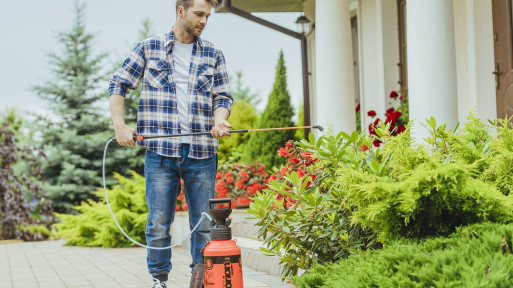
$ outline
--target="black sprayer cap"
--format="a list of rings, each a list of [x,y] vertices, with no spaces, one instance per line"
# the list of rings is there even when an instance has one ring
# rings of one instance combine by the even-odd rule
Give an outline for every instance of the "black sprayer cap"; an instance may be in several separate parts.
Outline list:
[[[214,227],[210,229],[211,237],[212,240],[228,240],[232,239],[232,235],[231,228],[229,226],[231,222],[228,218],[232,211],[231,206],[231,198],[220,198],[218,199],[209,199],[209,211],[210,215],[214,218],[213,223],[211,223]],[[230,208],[220,208],[216,209],[214,204],[222,204],[224,203],[228,203]]]

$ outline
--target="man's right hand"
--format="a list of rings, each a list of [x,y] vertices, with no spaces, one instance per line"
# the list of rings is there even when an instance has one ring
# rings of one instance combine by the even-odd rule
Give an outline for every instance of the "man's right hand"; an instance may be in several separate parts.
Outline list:
[[[132,128],[125,125],[121,125],[117,127],[115,127],[115,137],[117,142],[122,146],[128,146],[133,147],[135,146],[135,142],[133,138],[137,134],[136,130]]]

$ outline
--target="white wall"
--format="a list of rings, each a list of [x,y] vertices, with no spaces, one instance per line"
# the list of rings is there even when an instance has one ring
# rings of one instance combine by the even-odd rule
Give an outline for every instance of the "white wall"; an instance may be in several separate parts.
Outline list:
[[[376,111],[378,117],[383,120],[383,116],[386,109],[384,79],[383,46],[382,38],[383,29],[381,21],[382,17],[381,12],[381,3],[377,0],[360,0],[358,12],[359,22],[358,32],[360,43],[360,72],[361,76],[360,81],[362,126],[362,130],[375,120],[367,116],[367,113],[370,109]]]
[[[377,115],[381,120],[385,120],[385,112],[388,107],[393,106],[397,107],[397,103],[393,103],[388,96],[392,90],[398,90],[399,73],[397,64],[399,60],[397,5],[397,0],[360,0],[358,8],[359,25],[358,29],[360,42],[360,74],[361,78],[360,82],[362,118],[362,129],[364,129],[377,118],[367,117],[367,111],[372,110],[376,111]]]
[[[494,77],[491,73],[494,69],[493,25],[492,18],[491,1],[487,0],[454,0],[453,5],[454,9],[455,37],[457,68],[458,92],[458,119],[460,123],[464,123],[470,109],[475,108],[478,116],[485,124],[487,119],[496,119],[496,108],[495,86]]]
[[[477,109],[478,115],[482,120],[493,119],[497,119],[496,97],[495,82],[494,75],[491,73],[494,69],[494,56],[493,33],[493,25],[491,1],[475,0],[470,0],[473,4],[474,16],[472,20],[475,38],[474,40],[475,48],[475,53],[469,56],[471,60],[475,61],[476,65],[476,77],[475,77],[477,100]]]
[[[400,100],[396,99],[397,102],[391,101],[389,95],[392,90],[396,91],[400,89],[399,80],[399,66],[397,65],[400,61],[399,54],[399,49],[398,14],[397,0],[382,0],[382,6],[383,44],[384,76],[385,98],[386,96],[387,107],[390,107],[390,104],[397,108]]]

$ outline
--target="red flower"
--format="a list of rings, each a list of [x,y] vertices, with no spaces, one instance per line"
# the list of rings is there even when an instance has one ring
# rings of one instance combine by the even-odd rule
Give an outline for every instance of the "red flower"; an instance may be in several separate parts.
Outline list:
[[[399,126],[397,130],[397,134],[400,134],[405,131],[405,127],[402,125],[400,126]]]
[[[288,170],[289,169],[285,166],[283,166],[280,171],[280,174],[282,178],[286,175],[285,174]]]
[[[401,95],[399,99],[400,99],[401,103],[402,102],[406,99],[406,95]]]
[[[359,112],[360,110],[360,103],[358,103],[358,105],[356,107],[356,112]]]
[[[386,115],[388,115],[394,112],[396,110],[394,109],[396,108],[392,107],[390,108],[386,111]]]
[[[369,110],[371,111],[368,111],[367,115],[371,117],[372,117],[376,116],[376,112],[373,110]]]
[[[378,126],[379,122],[380,122],[380,118],[376,118],[376,119],[373,124],[374,127]]]
[[[300,160],[296,157],[292,157],[294,158],[290,158],[288,161],[288,163],[292,163],[299,164]]]
[[[304,152],[300,154],[301,156],[308,160],[312,160],[312,153],[308,152]]]
[[[374,128],[372,125],[369,125],[369,134],[372,135],[376,135],[376,131],[375,133]]]
[[[396,91],[392,91],[390,94],[390,98],[393,98],[394,99],[398,97],[399,96],[397,92]]]
[[[232,177],[228,177],[227,179],[227,183],[233,183],[234,182],[234,178]]]
[[[364,151],[364,152],[368,150],[369,149],[366,145],[362,145],[362,151]]]
[[[374,139],[373,144],[375,147],[379,147],[381,142],[380,140],[375,140]]]
[[[262,189],[262,185],[259,183],[254,183],[253,186],[255,190],[255,192],[257,191],[261,191]]]
[[[288,148],[292,147],[291,146],[291,142],[287,142],[286,144],[285,142],[285,147]]]
[[[282,147],[278,149],[278,154],[283,157],[289,157],[293,155],[290,154],[289,156],[289,154],[285,148]]]

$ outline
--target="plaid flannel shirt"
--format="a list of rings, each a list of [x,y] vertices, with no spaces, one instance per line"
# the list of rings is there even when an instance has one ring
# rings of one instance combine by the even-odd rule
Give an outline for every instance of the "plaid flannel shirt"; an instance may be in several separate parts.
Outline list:
[[[176,86],[172,52],[175,40],[172,31],[143,41],[139,43],[112,78],[109,87],[109,95],[116,94],[124,96],[131,90],[136,89],[142,80],[142,84],[137,117],[137,134],[146,136],[150,135],[181,134],[178,116]],[[228,77],[222,52],[211,43],[197,37],[193,49],[189,72],[188,100],[189,106],[189,122],[190,132],[209,132],[214,124],[213,111],[221,107],[231,110],[233,99],[229,90]],[[164,156],[173,157],[180,157],[180,139],[174,137],[138,141],[138,144],[144,146],[151,151]],[[193,136],[189,156],[190,158],[204,159],[212,157],[217,153],[218,140],[210,135]]]

